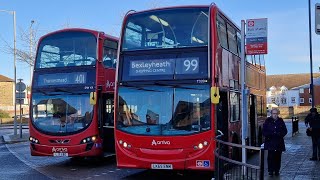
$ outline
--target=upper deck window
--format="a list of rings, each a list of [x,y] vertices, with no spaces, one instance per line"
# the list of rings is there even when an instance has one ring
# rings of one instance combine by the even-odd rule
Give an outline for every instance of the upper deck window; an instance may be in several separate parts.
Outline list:
[[[36,68],[50,68],[57,67],[76,66],[91,65],[95,65],[96,59],[96,39],[94,35],[90,33],[84,32],[78,32],[72,31],[74,32],[64,32],[53,34],[44,38],[40,43],[37,54],[36,64]]]
[[[122,49],[123,51],[165,48],[207,46],[208,44],[208,8],[180,8],[176,9],[169,9],[152,11],[129,15],[126,24],[124,34]]]

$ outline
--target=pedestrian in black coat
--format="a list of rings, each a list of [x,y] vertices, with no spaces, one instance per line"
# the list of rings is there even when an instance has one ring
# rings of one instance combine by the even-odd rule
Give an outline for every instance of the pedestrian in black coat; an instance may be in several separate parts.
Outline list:
[[[285,148],[284,137],[287,133],[287,129],[283,119],[278,116],[279,114],[279,110],[277,109],[272,109],[271,112],[271,116],[266,119],[263,125],[264,147],[265,150],[268,150],[268,171],[270,176],[273,176],[273,172],[278,177],[281,165],[281,159],[282,151],[285,151]]]
[[[320,116],[318,113],[316,108],[312,108],[311,107],[310,112],[305,119],[305,125],[311,130],[312,144],[313,150],[313,154],[310,160],[314,161],[319,159],[320,161]]]

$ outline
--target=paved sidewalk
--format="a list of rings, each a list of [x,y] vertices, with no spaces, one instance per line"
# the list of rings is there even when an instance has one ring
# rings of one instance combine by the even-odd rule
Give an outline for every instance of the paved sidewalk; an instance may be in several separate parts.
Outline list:
[[[17,131],[17,135],[12,134],[14,133],[6,134],[2,135],[4,143],[13,143],[24,142],[29,140],[29,129],[24,127],[23,126],[22,133],[22,138],[20,138],[20,130],[18,127]],[[0,129],[1,131],[1,127]]]
[[[320,179],[320,161],[310,161],[309,159],[312,154],[312,146],[311,137],[308,137],[305,132],[306,128],[303,121],[299,123],[299,133],[292,137],[292,127],[291,122],[286,122],[287,130],[288,128],[288,133],[285,138],[286,150],[282,155],[282,161],[280,173],[280,176],[276,177],[269,177],[267,169],[267,153],[265,153],[265,179],[273,179],[290,180],[294,179],[295,180],[299,180]]]

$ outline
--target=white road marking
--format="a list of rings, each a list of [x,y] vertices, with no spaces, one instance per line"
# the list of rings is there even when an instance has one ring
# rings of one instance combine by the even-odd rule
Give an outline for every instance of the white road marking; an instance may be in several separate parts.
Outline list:
[[[51,179],[57,179],[49,175],[48,174],[41,171],[37,169],[35,165],[30,163],[30,162],[27,161],[20,157],[19,157],[17,153],[11,150],[11,148],[7,145],[9,144],[5,144],[5,145],[10,152],[12,154],[21,161],[29,167],[40,173],[45,176]]]

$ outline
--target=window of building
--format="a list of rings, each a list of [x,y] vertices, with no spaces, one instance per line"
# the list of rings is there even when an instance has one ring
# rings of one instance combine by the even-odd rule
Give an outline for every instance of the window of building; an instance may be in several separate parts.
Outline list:
[[[312,103],[312,98],[309,98],[309,103]]]
[[[295,97],[291,97],[291,103],[296,103],[296,98]]]
[[[271,97],[271,102],[274,103],[276,102],[275,97]]]
[[[304,89],[302,88],[300,88],[299,91],[299,93],[304,93]]]
[[[304,98],[300,98],[300,103],[304,103]]]
[[[286,98],[281,98],[281,104],[286,104]]]

